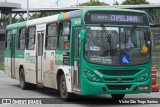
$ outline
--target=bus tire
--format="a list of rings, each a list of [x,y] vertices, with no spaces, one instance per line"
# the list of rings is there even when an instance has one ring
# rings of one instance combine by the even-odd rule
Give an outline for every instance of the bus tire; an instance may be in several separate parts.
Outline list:
[[[24,69],[22,69],[24,68],[20,69],[20,86],[22,90],[24,90],[28,89],[28,83],[25,82],[25,80]]]
[[[124,98],[125,94],[111,94],[112,98],[112,99],[117,100],[122,100]]]
[[[68,91],[67,93],[66,81],[64,73],[62,76],[61,74],[60,83],[60,88],[59,86],[60,91],[60,95],[62,99],[66,101],[70,101],[71,97],[71,95]]]

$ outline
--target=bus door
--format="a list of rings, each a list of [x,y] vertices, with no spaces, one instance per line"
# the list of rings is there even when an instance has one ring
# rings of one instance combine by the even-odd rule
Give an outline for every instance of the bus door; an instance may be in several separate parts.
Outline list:
[[[44,40],[44,31],[38,31],[37,34],[37,68],[36,66],[37,70],[36,69],[37,73],[37,83],[40,84],[42,83],[42,79],[43,65],[43,46],[44,42],[43,44]]]
[[[73,86],[74,90],[78,91],[80,88],[80,29],[78,26],[76,29],[75,27],[73,31],[73,35],[74,49],[74,71],[73,76],[74,74],[73,82]]]
[[[16,48],[15,41],[16,40],[15,37],[17,35],[13,34],[12,34],[11,39],[11,78],[15,78],[15,71],[16,73],[15,68],[15,46]]]

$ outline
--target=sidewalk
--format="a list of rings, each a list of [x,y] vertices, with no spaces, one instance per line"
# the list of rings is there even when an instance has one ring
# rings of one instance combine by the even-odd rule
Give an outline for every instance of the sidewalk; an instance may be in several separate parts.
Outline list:
[[[0,79],[5,78],[10,78],[6,75],[8,74],[4,74],[6,73],[2,70],[0,70]]]

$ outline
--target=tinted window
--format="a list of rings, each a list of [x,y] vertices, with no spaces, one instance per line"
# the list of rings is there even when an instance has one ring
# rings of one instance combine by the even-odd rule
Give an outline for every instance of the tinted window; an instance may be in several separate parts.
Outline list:
[[[70,41],[69,42],[70,38],[70,23],[68,22],[62,22],[64,23],[60,23],[59,28],[59,34],[58,38],[59,36],[58,41],[58,48],[61,49],[69,49],[70,45],[69,47]]]
[[[16,48],[20,49],[24,49],[25,47],[25,33],[26,29],[24,28],[20,29],[19,28],[18,39],[18,47]]]
[[[28,36],[26,37],[29,37],[25,40],[27,40],[27,49],[32,50],[35,48],[35,42],[36,28],[34,27],[29,27],[28,32]]]
[[[55,24],[49,24],[47,27],[46,41],[46,49],[48,50],[55,49],[57,44],[57,25]]]
[[[7,31],[6,41],[5,45],[6,43],[5,47],[6,49],[10,49],[11,45],[10,47],[11,43],[11,31]]]

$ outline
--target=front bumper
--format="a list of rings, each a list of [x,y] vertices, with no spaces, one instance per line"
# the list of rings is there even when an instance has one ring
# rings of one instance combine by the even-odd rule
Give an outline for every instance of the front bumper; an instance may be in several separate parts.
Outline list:
[[[103,94],[128,94],[143,93],[150,93],[151,82],[151,78],[149,78],[145,81],[141,82],[123,83],[105,83],[97,82],[93,82],[85,78],[83,78],[81,82],[82,83],[81,86],[81,95],[88,95]],[[139,89],[140,86],[146,86],[149,88],[147,89]]]

